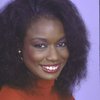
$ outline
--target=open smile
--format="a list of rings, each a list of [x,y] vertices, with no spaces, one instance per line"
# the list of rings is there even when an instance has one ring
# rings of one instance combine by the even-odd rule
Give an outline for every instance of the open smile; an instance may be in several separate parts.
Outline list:
[[[43,65],[41,66],[43,70],[44,71],[48,73],[54,73],[58,71],[60,69],[61,65],[62,64],[57,64],[55,65]]]

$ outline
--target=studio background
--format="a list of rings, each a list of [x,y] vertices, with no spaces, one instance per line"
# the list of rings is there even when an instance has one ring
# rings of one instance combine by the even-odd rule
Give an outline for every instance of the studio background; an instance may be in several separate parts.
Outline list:
[[[82,81],[81,85],[77,87],[74,94],[75,98],[75,100],[100,100],[100,74],[99,70],[100,72],[99,63],[99,0],[71,0],[77,7],[84,20],[88,30],[89,34],[88,37],[89,35],[89,39],[91,46],[91,48],[89,53],[88,62],[88,74],[86,80]],[[0,9],[4,7],[7,3],[11,2],[11,0],[0,0]]]

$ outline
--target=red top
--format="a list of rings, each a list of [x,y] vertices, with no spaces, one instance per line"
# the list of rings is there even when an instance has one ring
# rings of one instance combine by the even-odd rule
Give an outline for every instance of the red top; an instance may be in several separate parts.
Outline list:
[[[30,92],[25,92],[21,90],[12,88],[6,86],[1,89],[0,94],[0,100],[59,100],[59,97],[58,93],[54,92],[52,92],[52,87],[54,83],[54,81],[46,81],[40,80],[42,81],[39,81],[37,86],[39,87],[36,87],[35,92],[36,93]],[[74,99],[71,95],[71,97],[64,99],[67,100],[74,100]]]

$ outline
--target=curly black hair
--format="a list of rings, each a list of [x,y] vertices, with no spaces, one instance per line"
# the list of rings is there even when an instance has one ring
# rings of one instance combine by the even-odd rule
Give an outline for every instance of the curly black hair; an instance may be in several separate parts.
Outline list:
[[[14,1],[7,5],[4,10],[0,13],[0,87],[7,85],[19,88],[24,89],[31,85],[31,79],[35,81],[35,77],[33,75],[29,74],[30,72],[22,61],[21,61],[20,57],[21,55],[17,51],[23,47],[23,42],[25,35],[26,32],[32,21],[36,21],[39,17],[45,16],[52,17],[52,16],[60,20],[62,23],[64,27],[67,44],[70,55],[68,61],[64,67],[61,73],[55,82],[55,89],[59,91],[60,94],[63,94],[72,93],[75,86],[79,84],[81,80],[82,79],[86,77],[87,68],[86,68],[88,52],[89,50],[89,43],[87,34],[87,30],[81,17],[77,9],[73,3],[69,0],[14,0]]]

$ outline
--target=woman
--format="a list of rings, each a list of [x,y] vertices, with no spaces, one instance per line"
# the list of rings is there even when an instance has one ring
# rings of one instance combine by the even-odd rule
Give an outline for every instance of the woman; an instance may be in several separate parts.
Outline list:
[[[0,17],[0,88],[1,86],[0,95],[0,99],[5,100],[74,100],[73,93],[74,87],[79,84],[81,79],[83,79],[86,75],[86,64],[88,51],[89,47],[89,43],[87,37],[87,32],[84,24],[74,4],[69,0],[16,0],[11,3],[1,12]]]

